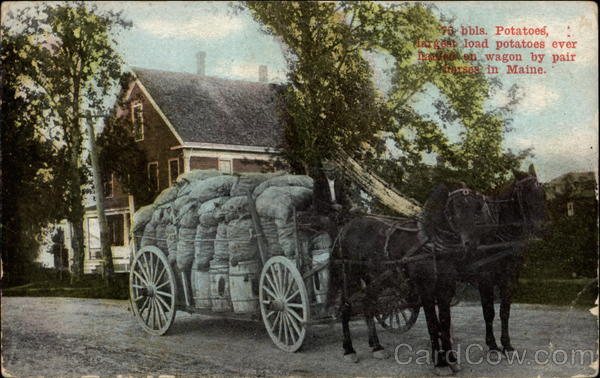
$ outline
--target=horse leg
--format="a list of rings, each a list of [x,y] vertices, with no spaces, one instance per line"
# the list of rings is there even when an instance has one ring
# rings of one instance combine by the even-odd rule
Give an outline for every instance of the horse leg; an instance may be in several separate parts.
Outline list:
[[[380,359],[385,359],[390,357],[390,354],[381,346],[376,330],[374,319],[374,317],[376,314],[374,310],[377,302],[375,293],[373,293],[373,290],[367,290],[367,294],[363,303],[365,319],[368,328],[369,336],[369,345],[372,349],[373,357]]]
[[[347,361],[354,362],[354,363],[358,362],[358,358],[354,349],[353,349],[350,331],[349,327],[349,323],[351,318],[352,312],[350,303],[345,301],[345,298],[341,306],[341,317],[343,334],[344,342],[343,340],[344,357]]]
[[[450,281],[443,284],[441,288],[436,292],[438,293],[437,297],[438,313],[440,328],[441,347],[445,359],[448,365],[454,373],[460,371],[460,367],[456,357],[456,355],[452,348],[451,333],[451,315],[450,302],[454,293],[454,281]]]
[[[435,307],[435,299],[430,295],[422,295],[421,296],[422,307],[425,314],[428,331],[430,338],[432,350],[432,359],[436,367],[440,367],[447,366],[440,351],[439,332],[439,323]]]
[[[493,330],[493,323],[495,315],[494,304],[494,296],[493,285],[489,280],[484,279],[479,282],[479,290],[481,301],[482,309],[486,327],[486,335],[485,339],[490,351],[500,351],[497,345]]]
[[[500,306],[501,332],[501,343],[503,347],[503,353],[509,353],[514,352],[514,348],[512,346],[510,342],[509,329],[509,323],[510,311],[512,299],[512,285],[510,280],[505,280],[500,286],[501,303]]]

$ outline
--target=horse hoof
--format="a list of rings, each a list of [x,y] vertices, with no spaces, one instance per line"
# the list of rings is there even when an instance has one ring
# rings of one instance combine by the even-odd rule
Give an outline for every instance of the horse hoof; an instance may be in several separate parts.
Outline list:
[[[344,359],[349,362],[356,363],[359,361],[358,357],[355,353],[344,354]]]
[[[390,357],[391,355],[387,350],[383,349],[380,350],[374,351],[373,352],[373,357],[377,359],[386,359]]]
[[[457,373],[461,371],[461,368],[458,362],[453,362],[455,363],[449,363],[449,366],[453,373]]]
[[[434,370],[434,374],[438,376],[449,376],[453,375],[453,373],[451,369],[448,366],[440,367],[435,366],[433,372]]]
[[[507,356],[511,356],[515,354],[516,352],[516,350],[514,348],[510,347],[504,347],[502,351],[503,355]]]

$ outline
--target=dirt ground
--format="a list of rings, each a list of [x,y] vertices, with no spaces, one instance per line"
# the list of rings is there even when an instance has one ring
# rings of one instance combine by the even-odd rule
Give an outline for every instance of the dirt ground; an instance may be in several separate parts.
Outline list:
[[[379,360],[372,358],[367,342],[367,331],[362,321],[352,323],[353,340],[360,359],[356,365],[342,359],[341,328],[338,324],[313,327],[302,350],[292,354],[281,351],[274,346],[261,323],[213,318],[179,312],[169,334],[157,337],[144,333],[130,314],[127,301],[61,298],[3,297],[2,302],[2,368],[5,375],[19,376],[82,375],[114,375],[119,374],[150,375],[197,375],[214,374],[237,375],[355,375],[363,376],[432,375],[431,367],[422,363],[429,344],[423,313],[411,330],[401,336],[380,332],[381,343],[393,353],[391,359]],[[479,303],[463,303],[453,309],[455,339],[460,355],[462,370],[457,376],[552,376],[595,375],[595,371],[589,367],[592,353],[597,362],[598,320],[586,310],[532,305],[514,305],[511,320],[512,341],[523,360],[511,363],[505,358],[497,362],[495,355],[489,355],[484,346],[484,324]],[[499,342],[499,324],[497,320],[496,331]]]

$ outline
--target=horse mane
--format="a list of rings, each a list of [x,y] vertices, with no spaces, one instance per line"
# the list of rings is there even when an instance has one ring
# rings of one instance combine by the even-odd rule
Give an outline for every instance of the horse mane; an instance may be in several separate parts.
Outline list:
[[[512,179],[506,182],[491,193],[491,197],[502,198],[506,198],[511,194],[516,183],[521,180],[530,176],[531,174],[527,172],[518,171],[514,170]]]
[[[446,228],[447,222],[445,214],[445,209],[449,194],[451,190],[447,184],[442,183],[435,186],[424,205],[422,212],[422,221],[425,232],[429,235],[433,235],[436,229]]]

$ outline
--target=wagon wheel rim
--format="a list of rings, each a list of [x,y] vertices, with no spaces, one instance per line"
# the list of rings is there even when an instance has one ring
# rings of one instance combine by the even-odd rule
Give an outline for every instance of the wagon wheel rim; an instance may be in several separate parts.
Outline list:
[[[274,256],[266,262],[261,273],[259,289],[259,299],[262,318],[266,329],[275,345],[282,350],[289,352],[295,352],[301,347],[306,336],[307,327],[310,317],[310,309],[306,287],[303,279],[293,262],[283,256]]]
[[[395,333],[403,333],[409,330],[415,324],[419,314],[420,308],[419,306],[403,307],[407,303],[402,299],[398,305],[391,309],[388,313],[375,315],[377,322],[387,331]]]
[[[143,248],[137,253],[131,266],[130,277],[130,302],[134,316],[145,331],[153,335],[164,335],[173,323],[176,313],[177,286],[174,273],[165,255],[157,247],[148,246]]]

